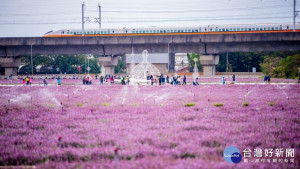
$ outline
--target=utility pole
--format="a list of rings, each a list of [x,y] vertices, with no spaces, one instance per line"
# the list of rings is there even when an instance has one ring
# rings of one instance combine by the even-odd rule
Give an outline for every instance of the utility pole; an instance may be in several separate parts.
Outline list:
[[[228,53],[227,51],[226,60],[226,72],[230,71],[229,70],[228,59]]]
[[[99,12],[99,28],[101,28],[101,7],[99,2],[98,6]]]
[[[83,1],[82,6],[82,38],[84,35],[84,21],[85,23],[84,18],[84,9],[85,5]]]
[[[32,72],[31,70],[32,76],[33,78],[33,65],[32,52],[32,47],[35,43],[34,41],[31,45],[31,64]]]
[[[99,18],[93,18],[95,19],[95,23],[99,23],[99,28],[101,28],[101,6],[99,2],[98,4]]]
[[[296,7],[296,0],[294,0],[294,4],[293,17],[293,32],[295,32],[295,23],[296,13],[296,9],[295,11]]]

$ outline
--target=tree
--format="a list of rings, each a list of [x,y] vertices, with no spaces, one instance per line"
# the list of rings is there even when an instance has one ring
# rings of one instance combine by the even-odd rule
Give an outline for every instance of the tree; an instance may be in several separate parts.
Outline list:
[[[275,57],[271,55],[269,56],[265,56],[263,63],[260,64],[260,65],[262,69],[265,74],[268,74],[273,77],[290,78],[294,78],[298,76],[299,76],[298,68],[300,67],[300,54],[295,54],[291,56],[283,57],[277,56]]]
[[[281,58],[279,57],[265,56],[263,63],[260,64],[260,66],[262,70],[263,73],[269,75],[273,77],[277,77],[278,75],[279,74],[275,71],[278,66],[279,66]]]
[[[189,65],[188,64],[189,72],[193,72],[194,64],[195,66],[194,58],[197,58],[197,60],[196,64],[199,71],[202,71],[202,66],[200,64],[200,59],[199,61],[200,54],[190,53],[187,54]]]
[[[122,57],[119,57],[118,59],[118,63],[116,67],[115,65],[115,73],[126,73],[126,62],[122,61]]]

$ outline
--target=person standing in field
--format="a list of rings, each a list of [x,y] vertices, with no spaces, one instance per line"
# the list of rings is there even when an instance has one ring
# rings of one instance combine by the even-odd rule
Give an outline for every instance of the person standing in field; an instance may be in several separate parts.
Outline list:
[[[100,76],[100,84],[103,85],[104,77],[102,76]]]
[[[186,75],[184,75],[183,80],[183,81],[182,85],[186,85]]]
[[[32,80],[31,76],[30,78],[29,76],[29,84],[31,87]]]

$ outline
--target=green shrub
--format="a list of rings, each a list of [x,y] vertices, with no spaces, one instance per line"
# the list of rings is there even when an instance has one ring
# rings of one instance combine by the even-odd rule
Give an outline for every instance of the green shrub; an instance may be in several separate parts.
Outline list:
[[[130,105],[134,106],[138,106],[138,104],[137,103],[133,103]]]
[[[103,103],[104,106],[109,106],[111,104],[109,103]]]
[[[195,154],[189,153],[185,153],[180,156],[181,159],[190,158],[194,158],[197,156]]]
[[[221,107],[225,104],[221,103],[213,103],[214,106],[219,107]]]
[[[78,103],[75,105],[79,107],[83,106],[83,103]]]
[[[183,105],[186,107],[191,107],[196,105],[196,103],[187,103]]]
[[[244,106],[246,107],[250,105],[248,102],[244,102],[243,105]]]
[[[270,102],[269,104],[270,106],[274,106],[276,104],[274,102]]]

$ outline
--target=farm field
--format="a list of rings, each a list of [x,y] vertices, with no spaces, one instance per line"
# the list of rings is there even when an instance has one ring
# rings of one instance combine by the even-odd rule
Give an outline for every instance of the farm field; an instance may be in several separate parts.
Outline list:
[[[280,84],[207,85],[191,86],[178,86],[166,85],[162,86],[120,85],[68,85],[58,86],[54,85],[46,86],[0,86],[0,166],[33,166],[37,168],[177,168],[299,168],[300,156],[300,84]],[[249,157],[249,162],[245,162],[244,157],[240,163],[235,164],[226,162],[223,157],[224,149],[229,146],[236,146],[243,154],[244,149],[253,151],[257,148],[264,149],[274,149],[273,157],[264,158],[264,162],[250,162],[258,158]],[[294,158],[285,158],[275,157],[275,149],[294,149]],[[277,159],[276,164],[272,159]]]

